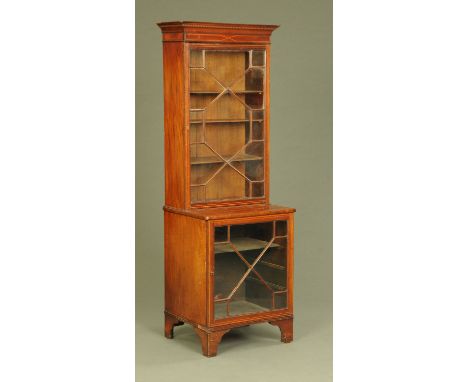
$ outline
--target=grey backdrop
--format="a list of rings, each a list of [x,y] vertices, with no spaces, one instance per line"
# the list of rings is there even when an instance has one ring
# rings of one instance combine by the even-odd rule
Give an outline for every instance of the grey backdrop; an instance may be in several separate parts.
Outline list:
[[[332,298],[332,0],[302,0],[279,1],[269,0],[205,1],[173,0],[136,0],[136,361],[137,381],[178,381],[185,377],[192,381],[233,380],[238,377],[245,381],[274,381],[284,379],[290,381],[331,381]],[[177,20],[277,24],[281,26],[272,34],[271,68],[271,202],[297,208],[295,227],[295,339],[291,344],[281,344],[278,329],[267,324],[235,330],[225,336],[219,348],[217,357],[209,359],[203,357],[197,335],[187,326],[175,328],[175,340],[166,340],[163,335],[163,221],[162,206],[164,201],[162,44],[160,31],[153,22]]]

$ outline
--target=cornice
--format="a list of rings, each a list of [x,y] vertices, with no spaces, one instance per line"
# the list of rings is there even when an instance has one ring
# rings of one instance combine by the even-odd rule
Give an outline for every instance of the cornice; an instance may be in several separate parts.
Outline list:
[[[218,23],[214,22],[205,22],[183,21],[173,21],[169,22],[161,22],[156,24],[161,28],[162,31],[169,30],[173,31],[177,29],[183,30],[189,28],[212,29],[222,29],[245,30],[249,30],[270,31],[270,33],[274,30],[280,26],[276,25],[249,24]]]

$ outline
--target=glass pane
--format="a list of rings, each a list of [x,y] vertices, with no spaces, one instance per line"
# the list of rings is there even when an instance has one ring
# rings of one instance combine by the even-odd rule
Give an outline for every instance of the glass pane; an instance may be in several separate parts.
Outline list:
[[[190,55],[190,67],[193,68],[203,68],[204,66],[204,52],[201,50],[191,50]]]
[[[261,94],[264,89],[263,79],[264,81],[264,72],[262,68],[250,68],[245,72],[243,77],[233,84],[231,88],[234,92],[241,94],[244,92],[253,92]]]
[[[252,182],[252,190],[251,192],[253,197],[264,195],[264,182]]]
[[[198,123],[199,122],[194,122],[190,124],[190,142],[191,144],[204,143],[204,129],[205,127],[202,122]]]
[[[252,66],[259,66],[261,67],[265,66],[265,51],[263,50],[256,50],[252,51]]]
[[[236,50],[237,51],[217,50],[205,50],[205,69],[215,77],[221,83],[226,87],[230,86],[237,80],[244,75],[246,69],[248,69],[249,62],[248,51]]]
[[[251,138],[253,141],[262,140],[264,139],[263,132],[264,134],[263,125],[263,121],[259,122],[256,121],[252,122],[252,138]]]
[[[202,68],[201,69],[197,68],[197,69],[191,68],[191,86],[190,91],[193,93],[198,92],[207,93],[205,92],[216,93],[221,93],[224,89],[222,85],[206,70]]]
[[[242,98],[230,92],[224,92],[223,94],[219,95],[209,103],[204,105],[206,112],[206,121],[223,121],[219,123],[235,121],[247,122],[247,108]],[[229,129],[230,125],[226,126],[223,132],[222,126],[217,125],[218,135],[225,133],[229,133]]]
[[[210,165],[218,163],[223,163],[223,159],[205,143],[195,143],[190,145],[190,150],[191,160],[192,164],[205,164]],[[197,133],[199,129],[194,129],[193,134]],[[200,137],[194,137],[194,140],[199,139],[203,139]]]
[[[214,301],[214,313],[215,319],[220,319],[235,316],[287,308],[287,221],[270,221],[272,222],[215,227],[215,270]]]
[[[265,50],[208,50],[192,49],[190,55],[190,145],[203,144],[207,147],[191,150],[191,172],[195,172],[191,185],[191,199],[193,203],[228,200],[238,200],[264,197],[264,185],[259,183],[264,181],[264,101],[264,68]],[[193,182],[200,178],[200,174],[215,174],[211,177],[206,177],[203,184]],[[223,169],[220,169],[213,164],[220,164]],[[207,167],[206,171],[200,167]],[[255,186],[252,182],[259,182]]]
[[[228,232],[228,228],[230,227],[224,226],[220,227],[216,227],[215,230],[215,243],[223,243],[228,241],[229,237]]]
[[[244,196],[245,179],[241,173],[236,171],[230,166],[224,164],[220,171],[216,174],[214,178],[207,182],[206,189],[206,200],[201,201],[204,202],[211,200],[240,199]],[[200,167],[207,167],[205,166],[197,166]]]

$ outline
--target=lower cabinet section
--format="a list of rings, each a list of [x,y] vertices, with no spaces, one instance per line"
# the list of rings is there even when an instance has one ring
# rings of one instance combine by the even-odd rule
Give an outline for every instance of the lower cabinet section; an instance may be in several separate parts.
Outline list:
[[[237,214],[229,209],[224,217],[221,209],[197,212],[182,210],[177,212],[165,210],[165,334],[167,338],[173,338],[174,327],[186,323],[193,326],[201,341],[203,354],[207,356],[216,356],[218,345],[223,335],[233,328],[257,323],[268,322],[279,327],[282,342],[291,342],[293,337],[293,209],[273,207],[269,210],[263,209],[261,215],[256,208],[239,209]]]

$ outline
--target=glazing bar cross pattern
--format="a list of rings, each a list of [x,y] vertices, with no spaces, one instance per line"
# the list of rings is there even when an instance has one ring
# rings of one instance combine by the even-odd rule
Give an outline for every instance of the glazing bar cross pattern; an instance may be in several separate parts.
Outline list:
[[[191,167],[191,202],[204,202],[212,200],[235,199],[246,199],[264,196],[264,134],[265,50],[259,50],[202,50],[192,49],[190,56],[190,145]],[[229,184],[229,188],[218,187],[221,184]]]
[[[230,316],[287,308],[287,221],[273,221],[272,222],[216,227],[215,232],[215,284],[214,293],[215,319],[225,318]]]

